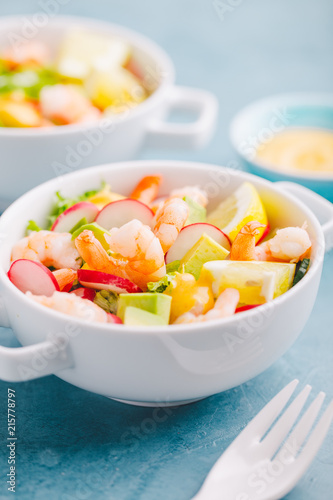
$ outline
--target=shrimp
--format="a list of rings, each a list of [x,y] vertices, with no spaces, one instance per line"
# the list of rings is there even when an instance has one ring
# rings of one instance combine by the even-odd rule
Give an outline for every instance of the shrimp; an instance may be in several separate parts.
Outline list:
[[[41,66],[47,64],[50,58],[50,55],[48,47],[45,44],[38,41],[31,41],[19,46],[15,46],[7,47],[3,52],[0,57],[1,60],[5,62],[7,66],[11,69],[15,69],[21,65],[29,65],[29,64]]]
[[[27,259],[39,262],[48,267],[52,266],[57,269],[68,268],[78,270],[82,264],[82,260],[75,246],[70,233],[60,233],[42,230],[38,232],[33,232],[28,236],[20,240],[13,248],[11,258],[12,262],[18,259]]]
[[[154,199],[149,206],[155,215],[158,210],[165,202],[168,198],[167,196],[161,196],[159,197]]]
[[[53,275],[56,279],[58,283],[60,289],[62,292],[65,288],[67,292],[67,287],[69,287],[77,277],[77,272],[72,269],[68,268],[65,268],[54,271],[53,270]]]
[[[57,84],[52,86],[45,86],[40,93],[40,106],[42,113],[45,118],[53,121],[58,124],[63,125],[91,121],[96,121],[101,115],[100,111],[92,105],[85,95],[78,90],[75,86],[61,84]]]
[[[186,202],[178,198],[171,198],[166,200],[156,212],[155,217],[154,233],[160,241],[164,253],[166,253],[175,241],[180,231],[184,226],[189,214],[189,207]]]
[[[264,225],[256,221],[251,221],[242,227],[235,239],[231,247],[230,260],[240,260],[244,261],[253,260],[263,260],[259,258],[259,252],[257,251],[255,237],[259,232],[259,228],[264,227]]]
[[[170,193],[170,198],[183,198],[186,196],[190,198],[199,204],[204,207],[206,207],[208,203],[208,196],[206,192],[198,186],[185,186],[185,187],[177,189],[172,190]]]
[[[164,254],[160,243],[149,227],[135,219],[119,228],[111,228],[110,235],[106,234],[104,236],[110,247],[110,252],[106,252],[102,245],[95,237],[92,231],[85,230],[76,238],[75,243],[76,247],[87,264],[89,268],[115,275],[128,279],[136,284],[143,290],[147,290],[147,283],[151,281],[157,281],[167,274],[164,261]]]
[[[273,261],[296,262],[306,257],[311,249],[312,243],[304,225],[301,227],[289,227],[278,230],[274,237],[255,247],[255,235],[258,234],[258,228],[264,225],[254,221],[245,225],[240,231],[232,244],[230,256],[230,260],[252,260]]]
[[[142,178],[131,193],[130,198],[135,199],[144,203],[148,205],[155,199],[158,193],[159,187],[162,181],[162,178],[159,174],[154,176],[146,176]]]
[[[234,314],[238,304],[240,295],[238,290],[233,288],[226,288],[219,296],[216,301],[214,307],[205,314],[196,315],[193,310],[189,312],[185,313],[177,318],[173,324],[180,324],[200,322],[204,322],[217,319],[220,319],[231,316]]]
[[[107,323],[109,318],[107,313],[101,308],[89,300],[80,297],[74,294],[63,293],[56,291],[49,297],[41,295],[37,296],[28,291],[26,295],[36,302],[49,308],[65,314],[79,318],[87,321],[91,321],[103,323]]]

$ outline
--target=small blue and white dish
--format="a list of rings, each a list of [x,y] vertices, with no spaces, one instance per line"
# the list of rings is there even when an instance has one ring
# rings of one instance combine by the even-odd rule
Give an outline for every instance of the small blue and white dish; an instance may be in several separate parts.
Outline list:
[[[299,183],[320,194],[333,202],[333,163],[331,172],[326,172],[303,170],[296,168],[280,169],[273,165],[262,161],[256,156],[258,145],[269,142],[276,134],[289,128],[298,129],[311,129],[324,130],[333,132],[333,94],[325,93],[292,93],[267,97],[252,103],[241,110],[233,119],[230,126],[230,137],[232,144],[246,169],[252,173],[273,181],[285,180]]]

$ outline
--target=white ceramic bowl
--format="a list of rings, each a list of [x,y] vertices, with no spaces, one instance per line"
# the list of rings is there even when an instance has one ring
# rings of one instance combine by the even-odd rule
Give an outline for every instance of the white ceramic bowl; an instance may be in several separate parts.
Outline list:
[[[216,98],[209,92],[192,88],[174,86],[175,72],[173,63],[163,49],[147,38],[126,28],[101,21],[84,18],[58,16],[53,18],[46,16],[46,20],[35,16],[19,17],[1,17],[0,22],[0,47],[11,42],[18,43],[22,40],[39,39],[45,41],[54,52],[65,32],[72,27],[78,27],[107,35],[117,35],[129,41],[133,48],[133,56],[143,70],[145,81],[151,90],[155,89],[150,97],[134,109],[110,119],[103,119],[94,124],[76,125],[35,129],[9,128],[0,127],[1,164],[4,171],[0,185],[0,211],[20,195],[37,185],[53,177],[98,164],[114,161],[132,159],[143,145],[167,148],[197,148],[206,144],[210,138],[215,127],[218,105]],[[192,123],[168,123],[164,121],[170,109],[184,109],[196,113],[197,118]]]
[[[275,134],[289,128],[309,128],[329,130],[333,131],[333,94],[325,93],[309,93],[299,92],[266,97],[250,104],[238,112],[232,121],[230,127],[230,139],[235,149],[247,170],[272,181],[286,180],[299,183],[333,201],[333,174],[307,171],[296,169],[281,170],[272,165],[256,159],[256,148],[261,143],[270,141]]]
[[[0,347],[0,378],[10,381],[28,380],[52,373],[77,386],[109,397],[137,404],[154,405],[187,402],[229,389],[250,379],[267,368],[289,348],[303,329],[314,304],[321,275],[326,237],[332,245],[333,223],[333,211],[330,203],[305,188],[286,183],[280,186],[252,175],[211,165],[164,161],[142,161],[99,166],[49,181],[24,195],[7,209],[0,219],[0,232],[2,239],[0,250],[0,325],[12,327],[23,347],[14,349]],[[65,195],[71,196],[98,186],[102,178],[111,183],[114,189],[122,193],[129,193],[141,176],[157,172],[164,176],[162,194],[173,188],[196,183],[207,189],[211,199],[209,208],[216,206],[221,198],[229,194],[246,179],[252,182],[258,189],[267,209],[272,229],[276,226],[301,225],[306,219],[313,244],[311,267],[300,283],[283,295],[268,304],[226,319],[197,324],[147,328],[87,323],[48,309],[32,301],[17,289],[9,280],[6,274],[10,264],[11,247],[23,236],[29,218],[43,224],[50,210],[54,193],[59,190]],[[322,227],[308,206],[312,206],[329,221]],[[294,191],[306,199],[306,205],[287,191]]]

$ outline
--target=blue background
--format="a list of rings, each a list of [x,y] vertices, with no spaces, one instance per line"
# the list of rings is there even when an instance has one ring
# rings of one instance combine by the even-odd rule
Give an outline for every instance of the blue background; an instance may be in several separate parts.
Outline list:
[[[16,390],[17,406],[17,498],[24,500],[32,499],[67,500],[104,499],[129,500],[186,500],[195,494],[214,462],[248,422],[273,395],[295,377],[314,386],[314,394],[323,389],[331,399],[333,395],[333,315],[332,298],[333,252],[326,256],[320,292],[312,315],[302,334],[289,352],[262,375],[235,389],[195,404],[159,412],[159,423],[154,418],[153,409],[138,408],[123,405],[73,387],[52,376],[41,380],[11,385]],[[331,91],[333,78],[332,56],[333,42],[333,2],[329,0],[264,0],[224,1],[230,8],[221,20],[211,0],[182,1],[126,0],[69,0],[59,13],[97,17],[131,27],[153,38],[167,50],[175,63],[178,83],[205,88],[215,93],[220,100],[220,112],[217,132],[214,139],[206,149],[196,153],[144,151],[140,158],[162,157],[201,160],[224,165],[235,160],[228,138],[228,125],[234,113],[251,100],[274,93],[295,90]],[[297,486],[286,498],[290,500],[325,500],[333,497],[333,428],[330,433],[313,464]],[[0,498],[6,498],[5,458],[7,383],[0,383]],[[40,10],[40,1],[19,1],[8,3],[1,0],[0,15],[32,13]],[[10,346],[17,345],[11,330],[0,329],[0,344]]]

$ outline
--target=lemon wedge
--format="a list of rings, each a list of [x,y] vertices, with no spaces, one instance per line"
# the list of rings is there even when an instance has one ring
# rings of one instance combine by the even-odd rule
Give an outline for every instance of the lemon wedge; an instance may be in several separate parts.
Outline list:
[[[30,102],[21,101],[13,101],[9,99],[4,98],[0,100],[0,121],[4,126],[9,127],[38,127],[42,125],[42,118],[40,114]]]
[[[211,285],[214,296],[218,297],[223,290],[228,287],[235,288],[240,291],[240,305],[247,305],[262,304],[271,300],[285,293],[292,286],[296,265],[294,264],[286,263],[255,261],[225,261],[214,261],[208,262],[203,265],[199,281],[200,286],[206,284]]]
[[[122,195],[111,191],[110,187],[108,186],[107,186],[96,193],[89,198],[89,202],[90,202],[96,205],[99,209],[100,210],[110,203],[116,201],[123,199],[126,197]]]
[[[146,91],[139,81],[134,75],[124,68],[119,67],[111,71],[104,71],[94,70],[86,81],[85,86],[86,90],[94,105],[104,110],[108,107],[108,111],[115,113],[123,111],[137,105],[147,97]]]
[[[220,228],[224,233],[228,235],[232,243],[240,230],[246,223],[252,221],[258,221],[266,226],[268,222],[266,212],[256,188],[250,182],[244,182],[234,193],[221,202],[219,206],[207,216],[207,222]],[[265,228],[260,228],[258,235],[256,235],[256,242],[260,239]]]

